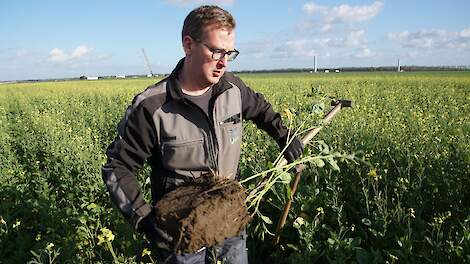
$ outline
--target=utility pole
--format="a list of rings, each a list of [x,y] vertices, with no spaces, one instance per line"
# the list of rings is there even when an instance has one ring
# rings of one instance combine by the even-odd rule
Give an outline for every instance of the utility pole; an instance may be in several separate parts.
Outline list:
[[[147,67],[150,72],[150,75],[153,76],[154,76],[153,72],[150,65],[149,61],[144,48],[142,48],[142,51],[144,56],[145,62]]]
[[[317,68],[316,55],[314,55],[314,72],[316,73],[317,72]]]

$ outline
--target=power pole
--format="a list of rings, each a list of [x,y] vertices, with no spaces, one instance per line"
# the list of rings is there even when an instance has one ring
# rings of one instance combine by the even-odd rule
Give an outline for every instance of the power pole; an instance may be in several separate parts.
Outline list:
[[[317,68],[316,55],[314,55],[314,72],[316,73],[317,72]]]
[[[142,48],[142,51],[144,56],[145,62],[147,67],[150,72],[150,75],[153,76],[154,76],[153,72],[150,65],[149,61],[144,48]]]

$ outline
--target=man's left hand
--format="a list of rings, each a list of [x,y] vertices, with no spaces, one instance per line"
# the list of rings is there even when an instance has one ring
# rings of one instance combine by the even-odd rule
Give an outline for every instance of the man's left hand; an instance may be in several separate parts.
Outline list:
[[[284,156],[288,163],[292,163],[294,161],[302,155],[304,149],[304,145],[303,144],[298,138],[299,137],[295,137],[291,142],[284,152]]]

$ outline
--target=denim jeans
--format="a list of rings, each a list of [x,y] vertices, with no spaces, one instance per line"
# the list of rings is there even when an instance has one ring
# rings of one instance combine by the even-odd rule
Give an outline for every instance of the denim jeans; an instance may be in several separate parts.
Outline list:
[[[226,239],[222,244],[209,248],[203,248],[194,253],[177,254],[163,250],[156,250],[156,252],[158,263],[175,264],[215,264],[219,261],[225,264],[248,264],[248,258],[246,246],[246,233],[243,231],[241,235]]]

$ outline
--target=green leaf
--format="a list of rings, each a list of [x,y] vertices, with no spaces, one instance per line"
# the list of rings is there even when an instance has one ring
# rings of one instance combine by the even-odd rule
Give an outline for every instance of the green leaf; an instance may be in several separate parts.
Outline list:
[[[330,245],[334,245],[335,244],[335,240],[331,239],[333,238],[328,238],[327,241]]]
[[[285,171],[281,171],[283,172],[280,172],[280,176],[279,176],[281,181],[282,181],[283,184],[288,184],[291,180],[291,174]]]
[[[286,191],[287,197],[285,198],[290,199],[291,199],[292,195],[292,191],[289,185],[286,185]]]
[[[313,158],[314,165],[318,167],[319,168],[323,167],[325,164],[325,162],[320,158],[315,158],[314,160]]]
[[[321,143],[322,148],[321,151],[323,154],[329,154],[330,150],[328,145],[323,141],[320,141]]]
[[[369,226],[371,226],[372,223],[370,222],[372,221],[367,218],[362,218],[361,221],[364,225]]]
[[[268,224],[272,224],[272,222],[270,218],[266,216],[262,215],[260,215],[260,216],[264,222]]]
[[[300,252],[299,248],[296,246],[292,244],[286,244],[287,247],[293,249],[295,251]]]
[[[88,210],[91,210],[96,208],[98,206],[94,203],[90,203],[87,207]]]
[[[332,158],[328,158],[327,160],[330,165],[331,165],[334,170],[339,171],[340,171],[340,169],[338,165],[337,164],[336,160],[335,160]]]

